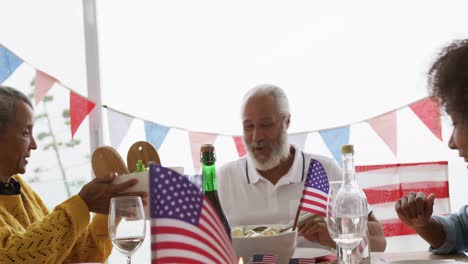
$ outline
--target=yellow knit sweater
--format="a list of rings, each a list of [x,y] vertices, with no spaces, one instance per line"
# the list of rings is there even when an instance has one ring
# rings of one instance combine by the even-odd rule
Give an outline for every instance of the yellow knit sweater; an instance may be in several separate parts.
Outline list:
[[[17,174],[14,178],[21,184],[21,195],[0,195],[0,263],[63,263],[86,262],[105,262],[112,249],[112,245],[109,239],[107,216],[96,214],[90,224],[90,213],[87,206],[81,198],[76,195],[57,206],[50,213],[39,197]]]

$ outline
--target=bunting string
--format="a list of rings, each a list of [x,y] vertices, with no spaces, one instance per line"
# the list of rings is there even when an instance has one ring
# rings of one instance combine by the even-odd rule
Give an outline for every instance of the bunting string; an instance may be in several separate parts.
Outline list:
[[[90,100],[85,96],[78,93],[56,78],[55,78],[22,59],[9,49],[4,46],[5,45],[0,44],[0,84],[10,77],[19,66],[24,63],[36,70],[36,82],[35,86],[34,97],[36,104],[42,100],[43,96],[45,96],[50,89],[55,83],[70,91],[70,112],[71,134],[72,138],[83,121],[95,107],[96,103]]]
[[[21,64],[25,63],[36,70],[36,79],[34,93],[34,100],[37,105],[56,83],[70,92],[70,112],[71,136],[73,137],[83,121],[96,106],[107,109],[110,140],[113,147],[118,148],[126,135],[133,120],[140,120],[144,122],[144,128],[147,141],[151,143],[159,150],[170,130],[174,129],[188,132],[194,168],[198,171],[200,167],[199,158],[199,148],[202,143],[214,143],[217,137],[222,136],[231,137],[240,157],[246,156],[246,149],[242,137],[238,135],[193,131],[182,127],[168,126],[144,119],[125,113],[106,105],[98,105],[92,99],[78,93],[56,78],[20,58],[13,52],[0,44],[0,84],[7,80]],[[341,126],[306,131],[288,134],[288,141],[303,150],[309,134],[318,133],[335,159],[341,164],[340,145],[349,143],[350,133],[350,127],[357,124],[367,123],[397,158],[398,153],[397,142],[397,111],[409,107],[423,124],[442,142],[440,110],[439,103],[429,96],[371,118],[354,122]]]

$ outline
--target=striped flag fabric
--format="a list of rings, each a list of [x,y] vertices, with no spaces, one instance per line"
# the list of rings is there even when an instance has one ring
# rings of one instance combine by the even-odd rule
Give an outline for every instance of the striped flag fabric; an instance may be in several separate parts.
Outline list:
[[[374,165],[356,166],[356,178],[359,184],[365,193],[372,210],[383,226],[384,231],[387,241],[387,252],[427,251],[429,245],[421,238],[416,234],[414,230],[406,226],[399,220],[394,208],[395,201],[399,199],[403,196],[411,192],[423,192],[427,195],[433,192],[436,196],[433,215],[445,215],[450,213],[449,188],[448,185],[448,161],[435,161],[437,162],[409,163]]]
[[[324,168],[320,162],[316,160],[312,159],[310,163],[306,179],[302,196],[299,207],[301,211],[303,211],[319,215],[326,218],[327,200],[329,189],[329,184],[327,175]]]
[[[237,263],[232,245],[215,210],[207,198],[201,193],[200,189],[193,184],[185,177],[172,170],[151,163],[149,173],[149,194],[151,225],[151,241],[152,263],[197,263],[212,264],[223,263],[232,264]]]
[[[274,255],[267,255],[257,254],[259,255],[254,255],[252,258],[252,264],[276,264],[278,260],[278,256]]]

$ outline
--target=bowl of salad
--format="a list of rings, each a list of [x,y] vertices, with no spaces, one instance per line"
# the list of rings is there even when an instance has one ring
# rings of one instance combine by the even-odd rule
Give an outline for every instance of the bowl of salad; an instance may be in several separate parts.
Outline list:
[[[232,243],[236,253],[237,258],[243,257],[244,263],[251,263],[252,259],[254,255],[272,255],[278,257],[277,263],[288,263],[290,258],[293,256],[296,246],[297,231],[291,231],[290,229],[281,233],[279,229],[280,225],[273,225],[251,226],[241,226],[233,227],[231,230]]]

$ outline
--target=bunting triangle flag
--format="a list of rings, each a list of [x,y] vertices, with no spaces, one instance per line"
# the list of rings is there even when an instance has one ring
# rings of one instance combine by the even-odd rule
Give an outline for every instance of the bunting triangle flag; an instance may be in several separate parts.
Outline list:
[[[319,133],[338,164],[342,164],[341,151],[341,145],[350,143],[349,142],[349,137],[350,127],[348,126],[344,126],[346,127],[342,127],[331,129],[319,131]]]
[[[107,108],[108,123],[109,135],[112,148],[118,149],[123,139],[127,133],[130,126],[134,118],[111,109]]]
[[[215,141],[218,135],[209,133],[204,133],[189,131],[188,134],[191,147],[191,150],[194,168],[195,168],[195,173],[199,171],[201,167],[200,158],[200,147],[204,144],[214,144]]]
[[[306,139],[307,141],[308,133],[299,133],[297,134],[288,134],[288,141],[289,143],[294,145],[300,149],[298,150],[304,150]]]
[[[5,80],[9,78],[9,77],[23,62],[23,60],[18,57],[7,49],[1,45],[0,46],[0,84],[2,84]]]
[[[79,95],[71,91],[70,94],[70,119],[72,138],[81,124],[82,122],[94,108],[96,104]]]
[[[37,105],[47,93],[49,91],[56,81],[56,79],[45,73],[39,70],[36,70],[35,87],[34,94],[35,104]]]
[[[144,123],[145,130],[146,140],[154,146],[155,146],[156,150],[159,150],[170,129],[169,127],[164,126],[146,121]]]
[[[441,123],[440,110],[440,106],[438,102],[432,98],[429,97],[414,103],[409,106],[412,110],[418,117],[431,131],[437,138],[442,141]]]
[[[243,140],[241,136],[233,136],[233,139],[238,153],[239,157],[244,157],[247,153],[245,145]]]
[[[367,121],[369,124],[377,134],[386,144],[391,150],[396,157],[397,153],[397,125],[396,110],[388,113],[371,119]]]

